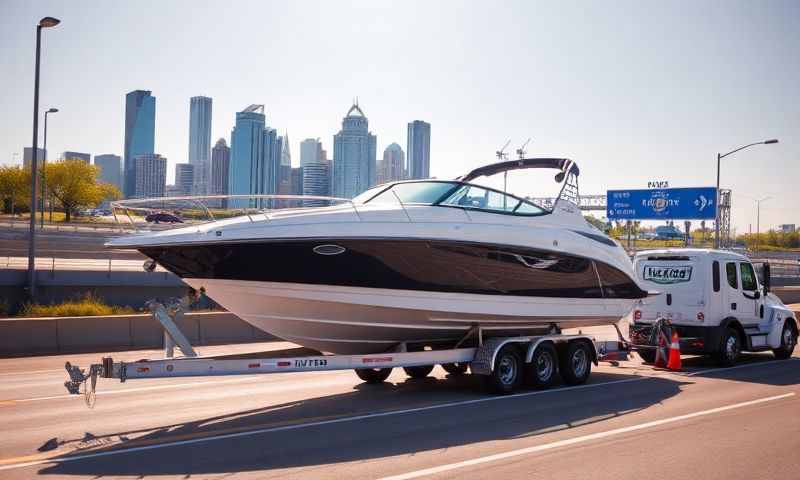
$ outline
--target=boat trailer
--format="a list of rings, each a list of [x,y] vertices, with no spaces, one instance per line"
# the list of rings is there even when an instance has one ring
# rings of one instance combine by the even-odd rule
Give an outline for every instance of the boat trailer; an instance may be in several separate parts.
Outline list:
[[[115,378],[122,382],[135,379],[237,375],[341,370],[355,370],[359,377],[369,383],[379,383],[387,379],[394,367],[402,367],[411,376],[427,376],[435,365],[441,365],[451,374],[465,373],[468,365],[472,374],[482,375],[489,381],[490,389],[498,393],[512,393],[522,382],[523,376],[534,375],[534,384],[549,384],[551,376],[560,370],[565,384],[585,383],[591,368],[590,364],[605,361],[615,363],[627,359],[632,350],[658,348],[650,345],[634,345],[625,340],[616,325],[619,339],[615,341],[596,341],[594,337],[582,334],[564,335],[556,327],[545,335],[483,338],[483,332],[477,325],[468,331],[454,348],[435,350],[409,351],[404,343],[394,351],[373,354],[351,355],[325,354],[305,347],[255,353],[199,357],[174,321],[185,309],[185,303],[174,299],[164,303],[150,301],[148,306],[153,316],[164,328],[165,359],[144,359],[131,362],[115,361],[109,356],[85,370],[68,362],[64,365],[69,377],[64,385],[70,394],[82,394],[88,407],[93,408],[96,398],[97,378]],[[461,347],[471,337],[478,342],[476,347]],[[184,355],[174,358],[175,345]]]

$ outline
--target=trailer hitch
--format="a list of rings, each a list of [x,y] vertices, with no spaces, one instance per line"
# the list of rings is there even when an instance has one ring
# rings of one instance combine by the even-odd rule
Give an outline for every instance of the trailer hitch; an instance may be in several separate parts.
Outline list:
[[[103,374],[103,365],[99,364],[95,364],[90,367],[88,373],[71,363],[66,361],[65,368],[70,378],[64,384],[68,392],[73,395],[83,394],[85,402],[88,408],[93,409],[96,398],[96,390],[97,376]],[[83,392],[81,392],[81,386],[83,386]]]

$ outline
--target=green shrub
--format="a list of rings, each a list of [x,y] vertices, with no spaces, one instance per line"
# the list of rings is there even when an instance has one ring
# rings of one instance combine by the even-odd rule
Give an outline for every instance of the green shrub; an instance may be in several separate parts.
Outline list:
[[[74,300],[70,300],[57,304],[46,305],[29,303],[24,305],[20,311],[18,316],[27,317],[58,317],[81,316],[98,316],[132,314],[137,312],[130,307],[124,306],[114,306],[106,304],[103,300],[97,297],[91,293],[87,293],[84,297]]]

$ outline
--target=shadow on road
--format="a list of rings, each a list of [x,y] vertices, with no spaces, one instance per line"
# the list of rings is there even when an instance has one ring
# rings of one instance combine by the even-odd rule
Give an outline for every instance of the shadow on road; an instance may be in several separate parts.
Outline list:
[[[648,408],[678,394],[685,382],[659,377],[638,380],[636,375],[595,372],[591,383],[608,385],[550,391],[546,393],[505,397],[487,397],[481,390],[480,379],[470,375],[443,379],[430,378],[377,385],[359,385],[351,392],[281,404],[173,425],[166,425],[156,430],[119,432],[108,438],[129,439],[121,444],[72,453],[82,454],[166,443],[224,434],[233,434],[282,425],[298,424],[377,412],[406,409],[467,400],[481,400],[473,403],[257,434],[247,434],[220,439],[60,463],[41,469],[39,474],[106,476],[199,475],[313,466],[365,460],[435,450],[488,441],[528,437],[600,422]],[[85,436],[103,445],[103,438],[87,432]],[[154,398],[153,408],[158,409],[158,401]]]

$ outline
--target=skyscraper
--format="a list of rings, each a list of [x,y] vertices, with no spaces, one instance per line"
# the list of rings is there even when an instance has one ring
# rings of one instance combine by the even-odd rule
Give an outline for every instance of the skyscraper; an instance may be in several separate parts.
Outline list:
[[[281,155],[280,156],[279,175],[278,188],[277,193],[283,195],[291,194],[291,157],[288,132],[283,136],[278,137]]]
[[[229,173],[230,163],[230,150],[224,138],[220,138],[216,143],[212,150],[211,165],[212,163],[211,174],[211,193],[215,195],[224,195],[228,194]]]
[[[100,168],[98,179],[102,182],[109,183],[115,185],[118,189],[122,189],[121,180],[121,157],[113,154],[94,155],[94,165]]]
[[[281,154],[277,137],[276,130],[265,126],[266,119],[263,105],[251,105],[241,112],[236,113],[236,124],[232,131],[231,138],[231,153],[229,175],[229,194],[276,194],[278,187],[278,176]]]
[[[179,163],[174,166],[176,167],[175,174],[175,185],[178,189],[181,195],[186,196],[191,195],[194,190],[196,166],[189,163]]]
[[[352,198],[376,183],[376,136],[368,132],[368,121],[356,101],[348,111],[342,122],[342,129],[334,137],[333,183],[332,188],[333,196],[347,198]]]
[[[91,163],[91,154],[87,153],[78,152],[70,151],[64,151],[61,156],[61,160],[78,159],[83,161],[87,163]]]
[[[319,139],[309,138],[302,141],[300,145],[302,174],[303,178],[302,183],[302,194],[313,196],[331,196],[331,164],[327,159]],[[308,203],[311,204],[324,204],[324,202]]]
[[[208,193],[210,169],[211,171],[210,158],[211,126],[212,116],[212,99],[204,96],[195,96],[190,99],[189,155],[188,160],[194,167],[194,182],[192,190],[199,195]]]
[[[136,156],[133,160],[133,172],[134,178],[131,198],[143,198],[160,197],[164,196],[166,183],[166,175],[167,159],[158,154],[144,154]]]
[[[151,91],[136,90],[126,94],[125,129],[124,166],[124,194],[128,197],[134,196],[136,188],[135,158],[140,155],[154,154],[155,109],[156,105],[156,98],[151,95]]]
[[[430,124],[420,120],[416,120],[408,124],[407,137],[408,173],[408,178],[413,179],[424,179],[430,177]]]
[[[31,168],[33,152],[31,147],[24,147],[23,154],[23,169],[29,169]],[[46,157],[46,150],[37,147],[37,169],[40,169]]]
[[[405,163],[405,154],[400,146],[396,143],[392,143],[385,149],[382,160],[378,162],[378,184],[404,179]]]

